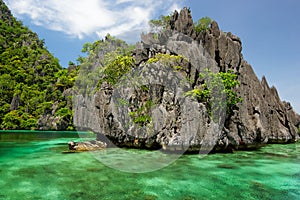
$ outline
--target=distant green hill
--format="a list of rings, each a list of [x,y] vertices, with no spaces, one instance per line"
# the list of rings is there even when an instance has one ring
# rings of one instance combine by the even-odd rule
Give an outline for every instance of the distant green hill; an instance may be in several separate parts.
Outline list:
[[[60,66],[59,61],[48,51],[44,45],[44,41],[39,39],[36,33],[34,33],[26,27],[19,21],[15,19],[8,8],[2,0],[0,0],[0,93],[0,129],[36,129],[40,128],[45,129],[72,129],[72,120],[71,104],[67,96],[65,91],[73,86],[73,81],[77,70],[64,69]],[[52,124],[51,120],[56,122],[53,127],[50,125],[43,128],[44,124]],[[48,114],[55,116],[51,119],[45,119]]]

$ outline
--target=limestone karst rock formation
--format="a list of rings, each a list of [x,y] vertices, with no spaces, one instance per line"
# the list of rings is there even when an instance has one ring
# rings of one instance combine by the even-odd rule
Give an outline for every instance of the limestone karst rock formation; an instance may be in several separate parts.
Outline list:
[[[125,76],[131,81],[137,77],[142,78],[140,82],[129,82],[125,79],[115,86],[103,83],[98,91],[91,97],[87,97],[77,94],[74,103],[74,123],[80,129],[90,129],[98,134],[98,140],[109,141],[118,146],[152,149],[158,149],[162,148],[171,150],[197,151],[201,150],[230,151],[236,149],[245,149],[256,148],[267,143],[285,143],[297,141],[299,137],[297,128],[300,124],[300,117],[293,109],[289,103],[281,101],[275,87],[269,87],[265,77],[259,80],[250,65],[243,59],[242,50],[242,41],[231,33],[225,33],[219,29],[218,25],[214,20],[206,31],[202,32],[195,31],[191,14],[189,9],[185,8],[179,12],[175,12],[166,29],[160,33],[151,33],[142,35],[142,41],[138,43],[133,53],[135,60],[135,65],[131,72]],[[224,72],[231,70],[238,75],[239,85],[235,90],[242,99],[228,115],[223,109],[212,118],[208,113],[207,104],[188,98],[184,93],[199,86],[201,79],[198,75],[207,68],[214,72]],[[175,70],[163,62],[148,62],[158,54],[181,55],[185,58],[175,62],[171,66],[181,66],[181,70]],[[144,119],[145,124],[138,124],[130,123],[130,114],[147,107],[147,102],[155,102],[146,112],[151,120]],[[129,105],[118,105],[117,101],[121,99],[126,100]],[[104,52],[99,52],[94,64],[99,61]],[[117,48],[117,44],[112,44],[109,49]],[[138,83],[136,88],[134,83]]]

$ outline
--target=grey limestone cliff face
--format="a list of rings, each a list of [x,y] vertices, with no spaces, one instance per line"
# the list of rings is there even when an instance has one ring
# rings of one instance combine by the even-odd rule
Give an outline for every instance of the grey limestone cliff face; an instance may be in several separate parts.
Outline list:
[[[242,58],[242,44],[239,38],[230,33],[225,33],[220,30],[216,22],[212,22],[208,30],[198,33],[194,30],[193,21],[189,9],[185,8],[179,12],[175,12],[166,31],[157,34],[151,33],[142,35],[142,41],[138,43],[133,53],[135,60],[135,65],[130,73],[115,86],[103,83],[98,91],[92,96],[77,95],[74,101],[74,123],[80,129],[89,129],[97,133],[97,138],[118,146],[138,148],[192,151],[230,151],[236,149],[244,149],[257,148],[266,143],[285,143],[297,141],[299,137],[297,128],[300,124],[300,117],[293,109],[289,103],[280,101],[276,88],[268,86],[265,76],[259,81],[251,66]],[[186,96],[186,92],[198,87],[204,80],[198,75],[207,68],[214,72],[224,72],[231,70],[237,75],[240,85],[234,90],[244,100],[237,104],[229,114],[221,107],[218,112],[209,114],[207,103],[195,100]],[[162,61],[149,62],[149,59],[160,53],[171,55],[182,55],[182,59],[166,63]],[[225,101],[226,97],[219,95],[217,100]],[[99,53],[98,60],[104,55]],[[173,68],[180,65],[180,70]],[[138,112],[140,118],[136,117]]]

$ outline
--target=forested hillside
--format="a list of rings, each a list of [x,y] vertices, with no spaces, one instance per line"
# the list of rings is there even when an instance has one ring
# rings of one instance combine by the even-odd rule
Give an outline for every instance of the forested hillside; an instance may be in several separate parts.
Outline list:
[[[0,93],[0,129],[33,129],[44,128],[38,124],[42,123],[41,117],[45,118],[49,114],[54,114],[55,118],[47,120],[54,120],[56,124],[62,124],[58,127],[48,127],[48,129],[72,129],[72,121],[71,102],[66,100],[68,97],[63,92],[72,87],[76,72],[76,67],[74,66],[64,70],[60,65],[58,59],[51,54],[44,45],[44,41],[39,39],[36,33],[34,33],[26,27],[19,21],[14,18],[4,2],[0,0]]]

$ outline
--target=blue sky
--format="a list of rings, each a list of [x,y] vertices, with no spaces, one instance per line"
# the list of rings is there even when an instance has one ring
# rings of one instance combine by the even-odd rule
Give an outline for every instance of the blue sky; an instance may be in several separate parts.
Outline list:
[[[161,15],[166,15],[175,9],[179,9],[185,6],[190,7],[194,21],[206,15],[218,22],[220,28],[224,31],[233,33],[241,38],[243,45],[243,53],[245,60],[252,65],[259,78],[265,75],[270,85],[275,85],[282,99],[291,102],[296,111],[300,112],[300,95],[299,91],[300,85],[300,47],[300,23],[296,21],[300,20],[300,1],[296,0],[176,0],[146,0],[140,1],[132,0],[12,0],[4,0],[15,16],[31,29],[38,34],[41,39],[45,39],[46,46],[60,61],[62,65],[66,67],[69,61],[75,62],[85,42],[92,42],[101,38],[108,33],[126,40],[131,43],[139,40],[139,34],[147,29],[147,22]]]

